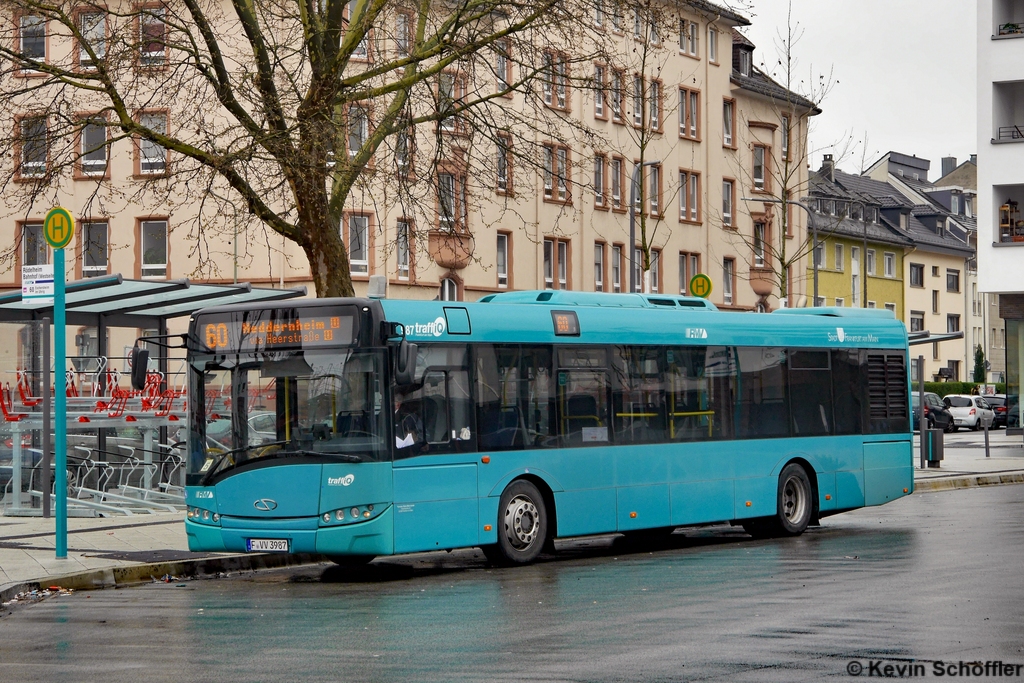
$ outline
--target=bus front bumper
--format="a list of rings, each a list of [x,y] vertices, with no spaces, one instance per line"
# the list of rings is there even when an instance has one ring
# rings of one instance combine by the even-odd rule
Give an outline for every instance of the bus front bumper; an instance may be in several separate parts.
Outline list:
[[[293,554],[308,553],[331,555],[389,555],[394,553],[392,508],[388,508],[374,518],[365,522],[334,526],[318,525],[319,519],[298,520],[295,525],[307,528],[288,528],[281,526],[274,528],[247,528],[199,523],[185,519],[189,550],[195,552],[228,552],[243,553],[248,552],[247,539],[284,539],[288,541],[288,552]],[[228,519],[228,524],[237,524],[238,520]]]

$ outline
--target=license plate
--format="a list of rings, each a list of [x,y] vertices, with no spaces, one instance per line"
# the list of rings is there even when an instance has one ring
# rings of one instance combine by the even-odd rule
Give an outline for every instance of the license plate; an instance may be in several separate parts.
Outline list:
[[[247,539],[247,552],[278,552],[287,553],[289,550],[289,541],[286,539]]]

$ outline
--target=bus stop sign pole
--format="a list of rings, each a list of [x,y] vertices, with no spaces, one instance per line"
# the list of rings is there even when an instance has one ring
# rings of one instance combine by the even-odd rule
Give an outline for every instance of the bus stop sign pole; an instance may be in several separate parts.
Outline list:
[[[70,212],[61,207],[55,207],[47,213],[44,223],[44,237],[54,251],[54,355],[55,407],[54,414],[55,436],[54,442],[55,476],[56,559],[67,559],[67,466],[66,451],[67,445],[66,430],[67,426],[66,393],[66,322],[65,299],[65,268],[64,249],[73,237],[74,223]],[[65,386],[60,385],[61,379],[65,380]]]

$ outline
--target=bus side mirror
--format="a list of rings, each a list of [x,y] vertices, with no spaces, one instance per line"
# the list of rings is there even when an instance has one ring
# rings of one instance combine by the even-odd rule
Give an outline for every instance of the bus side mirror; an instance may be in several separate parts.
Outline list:
[[[395,383],[399,386],[411,386],[414,382],[416,365],[418,353],[418,346],[403,339],[398,348],[395,372]]]
[[[133,389],[141,391],[145,387],[147,375],[149,359],[149,350],[136,345],[131,350],[129,358],[131,369],[131,384]]]

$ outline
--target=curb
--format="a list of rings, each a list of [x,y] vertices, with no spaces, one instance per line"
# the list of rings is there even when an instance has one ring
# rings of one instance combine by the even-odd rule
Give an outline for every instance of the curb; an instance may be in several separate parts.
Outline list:
[[[165,575],[181,577],[191,577],[217,574],[221,572],[256,570],[317,563],[323,561],[323,556],[316,554],[255,554],[251,555],[238,555],[142,564],[93,570],[43,578],[9,585],[0,590],[0,603],[7,602],[20,593],[46,589],[51,586],[59,586],[64,589],[89,590],[125,586],[156,581]]]
[[[914,492],[928,492],[1013,484],[1024,484],[1024,472],[1013,472],[1015,473],[961,476],[946,478],[935,478],[915,481]]]

